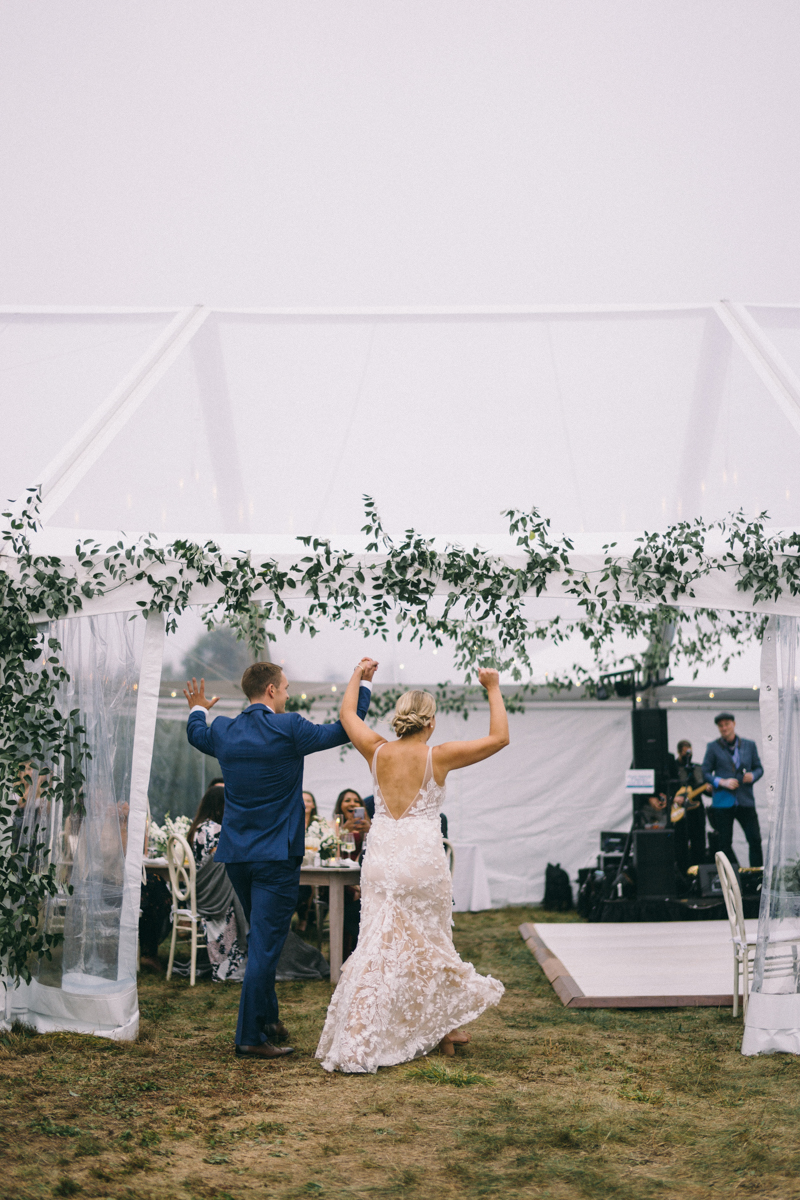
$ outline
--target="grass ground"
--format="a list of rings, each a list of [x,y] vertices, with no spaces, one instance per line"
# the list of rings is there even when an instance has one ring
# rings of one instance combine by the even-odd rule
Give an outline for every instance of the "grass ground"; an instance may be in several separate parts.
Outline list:
[[[506,982],[504,1001],[470,1028],[475,1040],[452,1061],[434,1056],[415,1065],[383,1070],[376,1076],[327,1076],[312,1058],[331,988],[323,983],[279,984],[283,1016],[292,1033],[296,1054],[279,1063],[243,1062],[232,1057],[238,987],[141,977],[142,1030],[138,1042],[129,1045],[67,1035],[31,1036],[22,1031],[0,1037],[0,1196],[6,1200],[72,1195],[130,1200],[243,1200],[258,1196],[339,1198],[520,1197],[706,1200],[737,1196],[800,1198],[800,1060],[786,1055],[747,1060],[740,1055],[741,1023],[726,1010],[574,1011],[563,1008],[516,930],[521,922],[543,918],[541,910],[516,908],[456,916],[456,943],[463,956]]]

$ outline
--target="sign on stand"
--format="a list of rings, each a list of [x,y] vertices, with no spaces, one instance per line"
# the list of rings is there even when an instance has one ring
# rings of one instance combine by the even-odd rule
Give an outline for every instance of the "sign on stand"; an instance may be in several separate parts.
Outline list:
[[[626,771],[625,778],[625,790],[634,793],[653,793],[655,789],[655,769],[631,769]]]

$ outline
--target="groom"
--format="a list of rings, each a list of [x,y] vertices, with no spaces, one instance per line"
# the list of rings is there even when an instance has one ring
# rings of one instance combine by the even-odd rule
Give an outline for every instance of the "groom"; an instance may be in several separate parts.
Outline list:
[[[316,726],[297,712],[287,713],[288,681],[280,667],[263,661],[247,668],[240,684],[250,703],[234,720],[221,715],[208,726],[205,715],[219,697],[206,698],[204,680],[188,683],[184,692],[190,707],[187,734],[190,744],[219,761],[225,784],[225,808],[215,860],[226,863],[227,872],[249,922],[248,959],[241,995],[235,1047],[236,1055],[272,1059],[291,1053],[292,1047],[275,1047],[268,1039],[289,1037],[280,1019],[274,983],[276,968],[297,902],[300,872],[305,846],[305,823],[302,796],[304,755],[346,744],[349,739],[340,722]],[[372,680],[378,663],[364,658],[366,666],[359,693],[358,714],[363,718],[369,706]]]

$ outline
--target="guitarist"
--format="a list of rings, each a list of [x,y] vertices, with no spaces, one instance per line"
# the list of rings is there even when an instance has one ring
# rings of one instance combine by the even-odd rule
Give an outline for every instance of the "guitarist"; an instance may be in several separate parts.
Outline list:
[[[748,843],[750,867],[763,866],[761,836],[752,785],[764,774],[755,741],[738,737],[735,728],[735,719],[732,713],[722,712],[715,719],[720,735],[718,739],[708,744],[703,764],[703,777],[713,788],[712,807],[709,811],[709,818],[717,834],[720,848],[734,865],[737,861],[732,849],[733,821],[739,821]]]
[[[698,865],[706,860],[705,812],[701,796],[712,791],[711,786],[704,780],[702,766],[692,761],[692,744],[684,739],[678,743],[676,761],[677,789],[672,802],[672,825],[676,835],[676,859],[681,870],[685,873],[689,866]]]

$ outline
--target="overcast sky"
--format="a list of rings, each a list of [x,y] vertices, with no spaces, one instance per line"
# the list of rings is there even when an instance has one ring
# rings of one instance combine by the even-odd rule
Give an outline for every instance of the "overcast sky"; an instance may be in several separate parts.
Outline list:
[[[800,13],[796,0],[411,0],[281,0],[113,0],[4,0],[0,6],[0,164],[0,303],[17,304],[410,305],[572,303],[716,299],[797,301]]]

